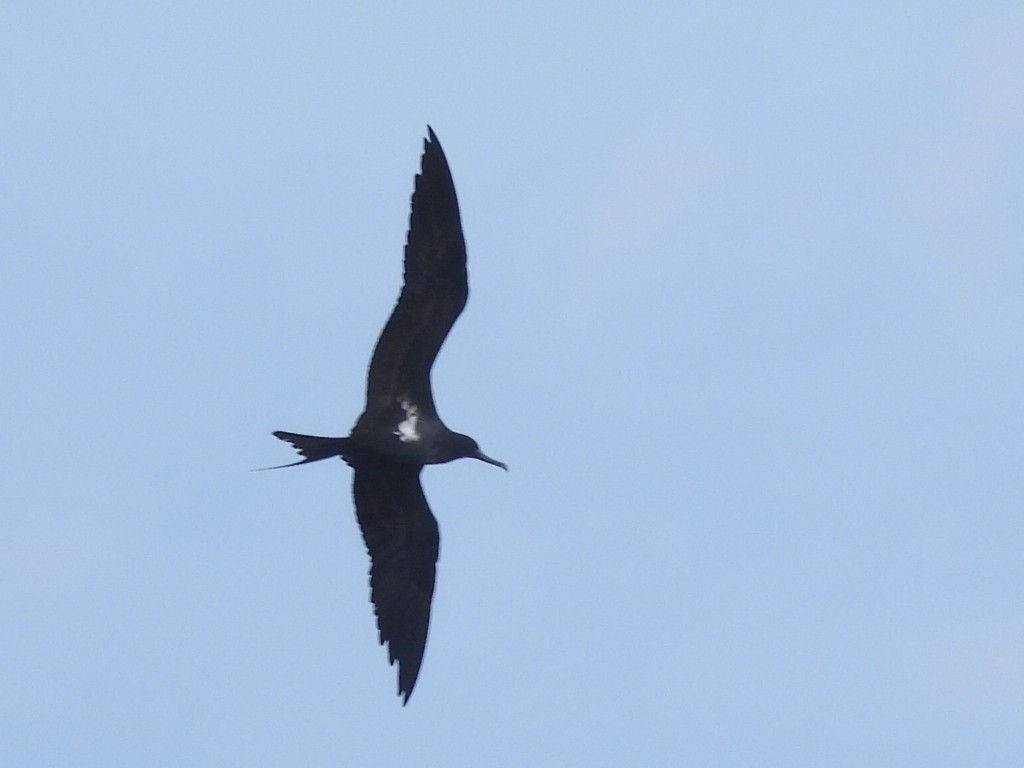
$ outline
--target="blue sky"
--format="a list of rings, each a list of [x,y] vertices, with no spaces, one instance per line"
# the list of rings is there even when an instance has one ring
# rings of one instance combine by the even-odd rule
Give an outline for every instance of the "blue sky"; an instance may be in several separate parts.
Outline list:
[[[0,763],[27,766],[248,766],[425,765],[1018,766],[1024,762],[1024,257],[1024,13],[1015,3],[703,4],[481,4],[13,3],[0,26],[0,211],[3,467],[0,498]],[[347,469],[340,462],[268,474],[247,470],[291,460],[272,429],[344,434],[360,411],[369,352],[398,292],[409,195],[428,121],[444,143],[457,183],[470,255],[471,301],[440,356],[433,381],[441,414],[513,471],[465,461],[424,472],[426,492],[442,528],[442,552],[431,635],[418,689],[404,710],[375,634]]]

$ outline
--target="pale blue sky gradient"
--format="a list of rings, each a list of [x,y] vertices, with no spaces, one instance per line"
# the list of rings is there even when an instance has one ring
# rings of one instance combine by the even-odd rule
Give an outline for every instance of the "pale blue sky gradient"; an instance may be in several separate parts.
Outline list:
[[[359,4],[13,2],[0,22],[0,351],[2,355],[0,536],[0,764],[12,766],[750,766],[884,768],[1024,765],[1024,11],[1015,3],[698,3]],[[511,467],[509,475],[474,461],[425,470],[425,489],[442,528],[442,553],[432,628],[420,684],[404,710],[375,635],[347,468],[340,463],[263,474],[247,470],[291,460],[272,429],[344,434],[361,409],[367,357],[398,293],[409,196],[427,122],[439,133],[455,175],[470,254],[471,302],[440,356],[433,383],[443,417]]]

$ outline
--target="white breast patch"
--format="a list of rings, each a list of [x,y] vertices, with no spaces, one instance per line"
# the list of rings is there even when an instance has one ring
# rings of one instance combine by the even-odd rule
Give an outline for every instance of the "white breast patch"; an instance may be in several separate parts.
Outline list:
[[[401,442],[408,442],[420,440],[420,435],[418,431],[418,423],[419,417],[418,406],[403,399],[400,404],[406,414],[406,419],[399,423],[397,429],[392,433],[399,437]]]

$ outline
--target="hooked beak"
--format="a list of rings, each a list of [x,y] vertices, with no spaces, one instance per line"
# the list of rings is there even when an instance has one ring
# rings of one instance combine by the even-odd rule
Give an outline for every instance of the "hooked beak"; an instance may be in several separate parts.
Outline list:
[[[483,452],[478,450],[472,457],[487,463],[501,468],[508,471],[507,465],[486,455]]]

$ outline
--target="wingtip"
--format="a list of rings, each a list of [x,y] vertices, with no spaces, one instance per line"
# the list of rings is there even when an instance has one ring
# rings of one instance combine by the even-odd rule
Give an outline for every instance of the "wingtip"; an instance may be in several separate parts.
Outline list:
[[[424,151],[425,153],[433,147],[443,155],[444,151],[438,138],[432,127],[428,123],[427,128],[427,137],[424,141]]]
[[[399,664],[399,678],[397,688],[397,693],[401,701],[402,706],[405,707],[408,703],[416,684],[416,679],[414,679],[410,682],[402,679],[400,666]]]
[[[403,669],[402,662],[398,661],[398,683],[397,687],[398,695],[402,700],[402,707],[406,706],[418,681],[419,667],[417,664],[415,671],[410,675],[407,669]]]
[[[427,123],[427,136],[423,141],[423,146],[420,173],[416,175],[419,177],[423,175],[423,165],[427,156],[433,154],[438,150],[442,151],[441,146],[436,134],[431,126]]]

